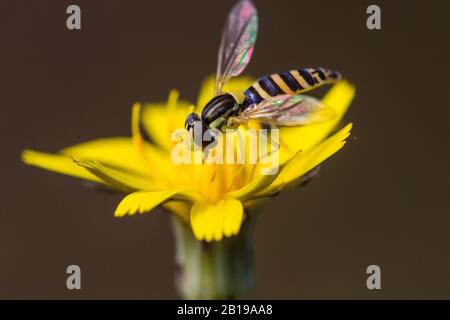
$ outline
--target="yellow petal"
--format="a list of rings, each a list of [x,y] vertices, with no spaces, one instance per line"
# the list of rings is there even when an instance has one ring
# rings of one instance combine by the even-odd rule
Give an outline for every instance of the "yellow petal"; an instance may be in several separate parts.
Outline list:
[[[233,191],[227,194],[226,197],[229,198],[240,199],[238,200],[244,201],[248,198],[270,186],[277,177],[277,175],[262,175],[258,174],[259,169],[257,168],[255,171],[255,178],[248,183],[248,184],[241,188]]]
[[[174,213],[180,217],[185,223],[189,223],[189,215],[192,204],[188,202],[184,201],[170,201],[165,203],[161,206],[163,207],[167,210]]]
[[[330,133],[341,120],[347,110],[353,99],[355,94],[355,87],[345,80],[344,80],[335,84],[325,96],[322,100],[323,104],[332,108],[333,108],[337,115],[333,120],[306,126],[300,127],[283,128],[280,132],[280,141],[283,145],[280,161],[281,164],[285,163],[289,158],[300,149],[303,153],[307,152],[330,134]]]
[[[99,139],[78,144],[61,150],[61,154],[52,154],[28,150],[23,151],[22,158],[25,163],[56,172],[88,180],[105,184],[116,190],[128,192],[136,190],[146,190],[158,188],[166,185],[166,181],[169,176],[166,172],[170,170],[167,166],[171,165],[168,155],[164,155],[161,151],[151,146],[147,143],[143,144],[144,151],[147,155],[155,164],[153,167],[142,161],[136,151],[131,138],[119,137],[117,138],[111,138]]]
[[[137,213],[141,213],[147,212],[151,210],[177,193],[177,191],[153,191],[151,192],[140,191],[129,194],[125,197],[119,204],[114,214],[115,217],[122,217],[126,215],[133,215]]]
[[[185,128],[184,127],[185,120],[191,106],[189,102],[183,100],[179,101],[178,96],[176,91],[172,91],[169,97],[169,101],[166,103],[151,103],[143,105],[142,114],[142,124],[150,139],[165,150],[169,150],[173,143],[171,139],[172,130]]]
[[[224,200],[218,204],[222,207],[223,213],[223,231],[225,236],[229,237],[238,233],[240,229],[243,219],[243,207],[240,201],[233,199],[228,200]]]
[[[113,189],[122,191],[127,192],[138,190],[153,190],[158,187],[157,182],[149,180],[146,176],[143,176],[135,173],[124,168],[114,167],[109,166],[96,161],[89,160],[85,161],[79,161],[75,160],[78,164],[83,167],[103,181]]]
[[[52,154],[30,150],[25,150],[22,154],[22,159],[24,163],[35,166],[40,168],[59,173],[95,182],[100,183],[104,183],[103,181],[93,174],[84,168],[78,165],[69,157],[65,155]]]
[[[151,168],[152,177],[160,177],[157,179],[160,183],[165,180],[170,183],[173,179],[173,167],[168,160],[168,153],[158,148],[158,152],[156,152],[156,148],[147,144],[144,139],[141,133],[141,113],[142,108],[140,103],[135,103],[132,108],[132,119],[131,123],[132,133],[132,140],[136,154],[143,164],[145,164],[147,168]],[[148,149],[154,149],[153,153],[148,152]],[[154,170],[152,169],[158,168],[158,170]],[[175,97],[178,97],[177,92]],[[171,104],[175,103],[173,100]]]
[[[112,167],[121,167],[147,177],[159,177],[161,170],[168,161],[168,156],[164,155],[161,151],[145,142],[143,147],[147,157],[156,163],[160,169],[151,168],[139,155],[136,151],[135,147],[131,138],[125,137],[110,138],[98,139],[82,143],[62,149],[60,152],[65,155],[72,157],[80,161],[89,160],[95,160]]]
[[[204,240],[208,242],[213,241],[211,240],[219,241],[225,236],[229,237],[238,233],[243,219],[243,208],[241,202],[235,199],[231,199],[227,200],[222,200],[216,204],[212,204],[203,202],[197,202],[192,206],[190,214],[190,219],[193,232],[195,236],[199,240]]]
[[[243,92],[247,89],[256,81],[252,78],[247,76],[242,76],[240,77],[232,78],[224,85],[223,92],[232,93],[240,103],[244,97]],[[197,103],[197,107],[196,112],[201,115],[201,111],[206,104],[213,98],[214,94],[214,84],[215,76],[208,76],[204,81],[201,87],[198,98]]]
[[[279,191],[281,188],[288,187],[295,184],[299,178],[335,153],[343,147],[352,127],[351,123],[333,135],[305,154],[299,153],[294,157],[281,169],[279,174],[271,186],[256,196],[272,195],[275,192]]]

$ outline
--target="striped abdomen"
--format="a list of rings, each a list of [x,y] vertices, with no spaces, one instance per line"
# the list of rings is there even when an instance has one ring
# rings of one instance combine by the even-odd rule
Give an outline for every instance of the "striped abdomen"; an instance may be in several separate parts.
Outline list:
[[[335,82],[341,78],[341,74],[337,72],[319,67],[315,68],[309,68],[290,70],[290,71],[274,74],[260,78],[249,88],[244,93],[246,98],[244,101],[244,107],[253,104],[257,104],[262,101],[271,97],[287,94],[298,94],[315,88],[324,84],[327,84]]]

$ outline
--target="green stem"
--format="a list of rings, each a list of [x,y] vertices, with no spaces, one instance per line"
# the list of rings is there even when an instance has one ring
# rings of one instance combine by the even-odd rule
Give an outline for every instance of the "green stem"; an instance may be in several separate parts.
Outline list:
[[[185,299],[238,299],[247,298],[253,284],[253,265],[251,241],[251,226],[250,221],[244,222],[238,235],[230,238],[225,238],[218,242],[206,242],[196,240],[189,226],[174,215],[173,222],[173,227],[175,239],[175,257],[176,269],[175,280],[177,289],[181,297]]]

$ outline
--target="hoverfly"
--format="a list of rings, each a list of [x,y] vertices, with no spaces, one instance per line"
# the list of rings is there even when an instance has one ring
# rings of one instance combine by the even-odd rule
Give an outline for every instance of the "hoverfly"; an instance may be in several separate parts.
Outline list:
[[[224,131],[228,129],[235,129],[240,125],[252,121],[273,127],[294,126],[300,126],[331,119],[335,116],[334,110],[324,105],[318,100],[312,97],[300,94],[324,84],[333,83],[341,79],[340,73],[319,67],[296,69],[259,78],[251,87],[244,91],[244,99],[241,104],[229,93],[222,92],[223,87],[228,80],[241,74],[248,64],[251,58],[256,40],[258,28],[258,16],[257,11],[251,0],[240,0],[232,9],[229,14],[223,31],[219,51],[213,98],[205,105],[200,116],[195,113],[191,113],[186,117],[185,128],[192,133],[195,125],[200,123],[203,132],[209,129]]]

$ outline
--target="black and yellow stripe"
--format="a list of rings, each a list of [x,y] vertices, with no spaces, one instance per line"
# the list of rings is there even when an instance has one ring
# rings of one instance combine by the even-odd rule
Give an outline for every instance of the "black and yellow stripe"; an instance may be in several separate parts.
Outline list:
[[[314,89],[324,84],[334,83],[342,78],[339,72],[318,67],[316,68],[307,68],[291,70],[290,71],[274,74],[260,78],[249,88],[244,93],[246,98],[244,102],[244,107],[252,104],[256,104],[271,97],[286,94],[297,94]]]

